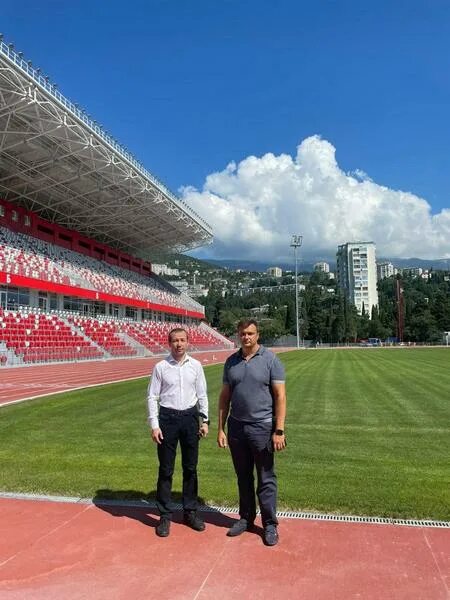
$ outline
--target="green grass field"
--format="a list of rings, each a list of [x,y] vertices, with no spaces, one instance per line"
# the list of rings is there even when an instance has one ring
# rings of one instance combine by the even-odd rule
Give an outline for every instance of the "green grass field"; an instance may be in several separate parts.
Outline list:
[[[288,449],[276,457],[279,484],[279,509],[286,509],[411,518],[450,519],[450,352],[446,349],[370,349],[348,350],[311,350],[286,353],[281,356],[287,371],[288,410],[287,429]],[[154,496],[157,472],[156,452],[146,422],[146,379],[94,388],[0,408],[0,489],[6,491],[45,493],[86,497],[133,498]],[[210,437],[201,441],[199,472],[201,497],[205,502],[228,506],[237,505],[237,490],[229,452],[216,448],[216,410],[222,366],[206,367],[210,398],[212,422]],[[180,466],[178,462],[174,485],[175,499],[181,490]]]

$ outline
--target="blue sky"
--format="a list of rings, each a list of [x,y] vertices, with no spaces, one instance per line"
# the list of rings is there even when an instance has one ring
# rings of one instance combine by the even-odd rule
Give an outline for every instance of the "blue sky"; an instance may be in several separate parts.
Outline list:
[[[398,220],[404,245],[393,243],[392,232],[379,242],[383,251],[405,256],[414,254],[407,235],[420,230],[420,218],[430,221],[424,235],[434,236],[422,255],[437,258],[450,252],[444,241],[450,227],[450,214],[434,224],[433,216],[450,207],[449,111],[450,107],[450,3],[442,1],[282,1],[164,1],[92,2],[22,1],[18,7],[10,3],[2,7],[1,28],[6,40],[44,71],[66,96],[80,104],[171,189],[186,196],[211,221],[218,212],[214,201],[236,206],[232,217],[237,219],[258,189],[278,190],[285,206],[292,186],[282,179],[282,156],[291,155],[294,176],[315,158],[319,161],[334,151],[339,174],[357,173],[370,207],[366,220],[372,219],[370,226],[360,224],[341,235],[384,236],[382,227],[375,228],[373,219],[382,222],[388,206],[398,202],[400,215],[423,210],[414,222]],[[307,185],[296,186],[299,230],[308,222],[312,249],[320,254],[344,240],[339,232],[322,231],[307,210],[317,195],[317,188],[306,205],[303,199]],[[342,180],[324,191],[324,172],[321,166],[321,201],[316,200],[324,218],[342,213],[342,206],[330,211],[323,194],[342,195]],[[269,188],[258,179],[262,167],[273,174],[273,165],[258,161],[248,173],[248,157],[260,159],[269,152],[276,158],[277,182],[271,174]],[[233,233],[225,240],[218,237],[213,254],[231,257]],[[252,203],[251,215],[268,214],[270,199],[265,205]],[[320,139],[324,144],[307,142],[301,158],[296,161],[297,148],[303,141]],[[399,191],[411,193],[418,200],[406,205]],[[265,249],[281,257],[279,239]],[[264,228],[254,231],[257,243],[264,234]],[[380,200],[384,187],[393,193]]]

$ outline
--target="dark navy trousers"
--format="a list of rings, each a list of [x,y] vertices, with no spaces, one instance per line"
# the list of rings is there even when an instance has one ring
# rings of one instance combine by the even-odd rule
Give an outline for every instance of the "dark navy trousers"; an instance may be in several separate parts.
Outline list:
[[[159,425],[163,435],[163,441],[158,446],[159,469],[157,486],[156,503],[161,516],[171,519],[173,509],[171,501],[171,491],[178,441],[181,449],[183,474],[182,493],[183,510],[188,511],[196,511],[198,507],[198,487],[197,472],[199,437],[199,431],[198,410],[196,406],[191,409],[180,411],[160,407],[159,420]]]
[[[274,469],[274,455],[271,444],[271,438],[273,430],[272,422],[263,422],[247,423],[239,421],[230,416],[228,420],[228,444],[230,449],[237,478],[239,493],[239,509],[240,517],[250,522],[255,521],[256,513],[255,482],[254,473],[256,469],[257,482],[256,493],[258,498],[263,527],[272,524],[278,524],[276,513],[277,491],[277,481]]]

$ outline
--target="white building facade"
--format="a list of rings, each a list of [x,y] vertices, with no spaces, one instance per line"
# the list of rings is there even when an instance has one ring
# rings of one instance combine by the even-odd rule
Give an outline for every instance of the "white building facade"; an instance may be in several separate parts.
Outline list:
[[[397,274],[397,270],[391,262],[379,262],[381,263],[377,263],[377,276],[378,280],[379,280],[390,277],[396,274]]]
[[[377,278],[376,253],[376,248],[373,242],[351,242],[338,246],[337,257],[337,279],[338,285],[344,292],[350,302],[356,306],[359,314],[362,314],[363,310],[371,316],[372,306],[378,306]]]
[[[330,268],[329,263],[322,261],[320,261],[314,264],[314,271],[325,272],[323,273],[328,273],[330,272]]]
[[[277,278],[281,278],[282,276],[282,269],[279,267],[269,267],[266,272],[269,276]]]
[[[169,276],[179,276],[179,269],[177,268],[171,268],[166,264],[158,264],[152,263],[152,270],[156,275]]]

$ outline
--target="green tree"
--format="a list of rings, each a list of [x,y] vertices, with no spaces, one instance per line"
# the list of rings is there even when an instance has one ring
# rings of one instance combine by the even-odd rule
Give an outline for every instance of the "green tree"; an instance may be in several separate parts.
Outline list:
[[[381,322],[378,309],[376,306],[372,306],[371,319],[369,323],[368,332],[368,337],[372,337],[377,338],[383,340],[389,337],[390,332]]]
[[[281,336],[284,332],[284,328],[282,323],[277,319],[264,319],[259,322],[260,334],[260,339],[262,343],[267,344],[271,343]]]
[[[227,336],[235,335],[237,328],[237,324],[241,318],[245,316],[240,309],[225,309],[220,312],[219,326],[219,330]]]
[[[357,321],[358,317],[356,307],[349,302],[347,296],[344,296],[343,300],[344,318],[345,325],[344,334],[345,341],[350,342],[356,341],[357,335]]]
[[[212,316],[212,326],[220,328],[221,324],[221,314],[225,307],[225,301],[221,294],[217,294],[215,298],[214,309]]]
[[[445,286],[441,283],[434,296],[430,308],[430,310],[435,320],[437,328],[441,331],[450,331],[450,293],[445,291]]]
[[[336,311],[331,326],[331,333],[332,341],[336,343],[340,343],[344,340],[345,332],[345,325],[344,302],[343,298],[340,293],[337,298]]]
[[[357,322],[357,339],[367,339],[369,336],[369,330],[370,320],[368,315],[365,311],[360,315],[358,315]]]
[[[436,321],[430,311],[426,310],[414,315],[408,320],[408,324],[405,327],[405,341],[430,342],[436,342],[441,340],[442,334],[439,330],[436,324]]]
[[[291,334],[295,334],[296,330],[296,326],[295,322],[296,314],[294,303],[292,301],[288,301],[286,306],[285,327],[285,331]]]

